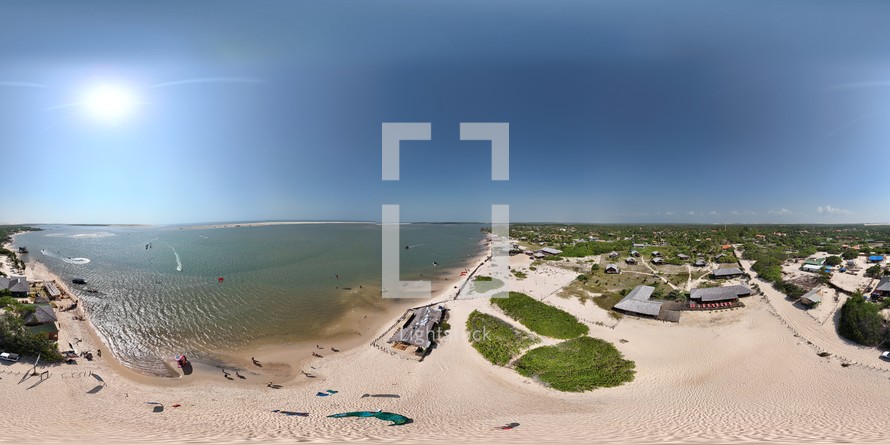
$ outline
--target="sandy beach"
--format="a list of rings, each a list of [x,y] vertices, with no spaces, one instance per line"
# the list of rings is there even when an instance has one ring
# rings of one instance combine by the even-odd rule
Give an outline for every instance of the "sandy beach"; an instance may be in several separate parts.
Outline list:
[[[636,362],[636,379],[625,385],[578,394],[553,391],[512,371],[489,364],[467,343],[462,327],[473,309],[502,316],[486,299],[460,299],[448,302],[453,330],[423,362],[402,359],[362,343],[332,354],[327,344],[321,358],[284,359],[295,351],[265,351],[257,355],[264,368],[253,367],[246,356],[240,379],[205,373],[180,379],[162,379],[140,376],[120,366],[106,354],[91,362],[46,367],[49,378],[24,377],[30,364],[0,364],[0,387],[7,396],[7,407],[21,425],[42,425],[36,429],[0,439],[16,443],[75,442],[108,443],[129,442],[315,442],[370,441],[420,443],[452,443],[456,440],[478,443],[523,443],[780,442],[885,442],[890,421],[880,415],[890,403],[885,396],[890,385],[890,370],[870,351],[847,344],[831,328],[796,308],[783,307],[780,297],[769,292],[745,300],[746,307],[730,311],[685,313],[679,324],[627,317],[609,326],[593,323],[610,318],[596,306],[554,296],[577,275],[574,271],[544,263],[522,280],[510,281],[509,286],[574,313],[591,328],[590,335],[613,342],[626,357]],[[105,349],[86,322],[73,321],[74,312],[60,313],[61,345],[80,337],[82,350]],[[381,409],[412,417],[413,423],[395,428],[375,419],[332,419],[325,416],[338,412]],[[29,279],[52,277],[39,263],[28,268]],[[384,333],[392,319],[371,328],[371,338]],[[310,371],[315,379],[281,369],[287,365]],[[527,266],[528,259],[518,255],[510,261],[514,269]],[[309,413],[306,417],[273,414],[274,409]],[[515,421],[521,426],[506,432],[495,427]],[[399,398],[361,397],[366,394],[398,394]],[[337,393],[323,398],[315,394],[331,389]],[[270,379],[281,385],[279,390],[265,386]],[[818,357],[817,350],[826,350],[837,355]],[[842,368],[842,361],[859,363]],[[447,288],[437,298],[447,297]]]

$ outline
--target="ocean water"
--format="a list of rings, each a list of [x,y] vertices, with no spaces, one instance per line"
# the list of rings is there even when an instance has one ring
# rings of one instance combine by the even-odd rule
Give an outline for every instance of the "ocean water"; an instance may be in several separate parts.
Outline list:
[[[124,364],[143,373],[164,374],[166,359],[183,352],[197,359],[211,360],[221,352],[262,345],[309,341],[339,335],[338,321],[357,311],[378,310],[394,303],[381,295],[381,233],[379,224],[311,224],[209,229],[190,227],[40,226],[45,230],[17,235],[15,244],[30,249],[30,261],[40,261],[59,276],[84,303],[97,330]],[[484,235],[476,224],[413,224],[400,226],[401,243],[411,249],[400,249],[402,280],[425,279],[443,285],[457,276],[455,271],[483,249]],[[72,278],[85,278],[87,285],[72,285]]]

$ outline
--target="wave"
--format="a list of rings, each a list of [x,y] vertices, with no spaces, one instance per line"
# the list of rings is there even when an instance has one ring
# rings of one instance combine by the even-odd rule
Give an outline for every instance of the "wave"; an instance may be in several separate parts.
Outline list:
[[[182,265],[180,257],[176,251],[172,246],[168,245],[168,246],[173,252],[174,253],[177,264],[176,270],[181,272],[182,270]]]
[[[90,262],[90,258],[77,258],[65,257],[44,249],[40,251],[43,255],[62,260],[64,262],[71,264],[86,264]]]
[[[208,237],[202,234],[199,234],[199,237],[207,239]]]

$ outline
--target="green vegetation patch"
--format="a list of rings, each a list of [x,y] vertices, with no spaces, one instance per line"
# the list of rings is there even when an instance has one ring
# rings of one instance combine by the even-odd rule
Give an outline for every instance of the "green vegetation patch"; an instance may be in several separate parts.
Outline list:
[[[589,332],[589,328],[580,322],[572,315],[562,310],[536,300],[525,294],[511,291],[508,298],[492,298],[491,303],[499,307],[505,314],[521,323],[537,334],[558,339],[569,339],[585,335]]]
[[[489,280],[477,280],[473,282],[473,291],[480,293],[484,293],[498,289],[504,286],[504,282],[498,279],[494,279],[488,276]]]
[[[24,323],[22,318],[14,314],[7,313],[5,314],[0,314],[0,349],[6,352],[12,352],[24,355],[35,356],[41,354],[41,360],[47,362],[58,362],[62,360],[62,356],[59,352],[55,342],[50,340],[45,333],[35,334],[30,332],[24,328]]]
[[[508,364],[513,357],[517,355],[523,350],[541,341],[527,332],[517,329],[505,321],[493,316],[479,312],[474,310],[469,316],[466,324],[469,341],[474,348],[485,358],[492,363],[501,366]]]
[[[622,354],[610,342],[585,336],[566,341],[553,346],[544,346],[533,349],[516,361],[515,368],[521,375],[535,379],[556,390],[568,392],[582,392],[604,387],[614,387],[633,380],[635,373],[635,362],[623,358]]]
[[[869,346],[877,346],[888,339],[888,333],[883,319],[880,314],[881,306],[867,301],[858,293],[848,298],[842,308],[838,328],[839,334],[848,339],[859,344]]]

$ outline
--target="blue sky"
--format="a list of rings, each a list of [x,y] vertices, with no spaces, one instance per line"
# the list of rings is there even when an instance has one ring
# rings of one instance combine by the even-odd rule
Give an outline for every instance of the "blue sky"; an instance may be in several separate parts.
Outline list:
[[[380,204],[401,203],[403,221],[487,221],[492,203],[510,204],[512,221],[601,222],[890,222],[890,208],[884,183],[890,154],[890,4],[879,2],[563,2],[152,2],[95,2],[0,3],[0,151],[7,173],[4,188],[11,197],[0,216],[2,222],[167,223],[272,219],[380,220]],[[489,182],[490,158],[486,143],[459,141],[459,122],[510,122],[511,181]],[[402,143],[401,182],[381,182],[381,122],[432,122],[432,141]],[[92,120],[77,104],[94,85],[116,85],[133,95],[133,112],[113,124]],[[157,86],[193,78],[206,81]]]

